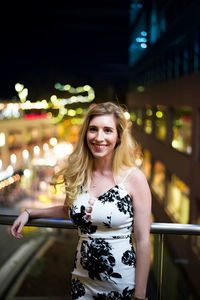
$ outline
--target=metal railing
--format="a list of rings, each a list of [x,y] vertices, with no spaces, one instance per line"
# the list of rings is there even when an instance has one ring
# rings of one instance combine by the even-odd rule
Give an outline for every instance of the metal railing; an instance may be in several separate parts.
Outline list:
[[[159,272],[157,280],[158,284],[157,299],[161,300],[162,292],[163,270],[163,263],[164,241],[164,234],[185,235],[200,235],[200,225],[190,224],[167,223],[151,223],[150,233],[159,235],[159,251],[158,260]],[[28,226],[38,227],[53,228],[74,229],[78,228],[69,220],[60,219],[42,218],[32,219],[25,225]],[[0,215],[0,225],[12,225],[17,216],[15,215]]]
[[[151,223],[151,227],[150,232],[154,234],[167,234],[186,235],[200,235],[200,225],[192,224],[167,223]],[[39,218],[37,219],[30,219],[26,226],[44,227],[51,228],[59,228],[72,229],[76,229],[77,227],[73,224],[71,220],[58,219],[46,218]],[[4,215],[0,214],[0,224],[3,225],[12,225],[17,216],[15,215]]]

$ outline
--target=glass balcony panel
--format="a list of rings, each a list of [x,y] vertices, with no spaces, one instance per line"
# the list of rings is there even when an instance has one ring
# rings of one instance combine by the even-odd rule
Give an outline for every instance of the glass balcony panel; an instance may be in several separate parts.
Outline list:
[[[199,262],[195,262],[191,247],[187,246],[189,239],[188,235],[180,236],[182,235],[164,235],[163,260],[163,265],[161,293],[161,300],[172,300],[185,299],[194,300],[198,299],[198,295],[199,291],[198,283],[196,277],[198,267],[196,267]],[[190,270],[193,269],[193,272]]]

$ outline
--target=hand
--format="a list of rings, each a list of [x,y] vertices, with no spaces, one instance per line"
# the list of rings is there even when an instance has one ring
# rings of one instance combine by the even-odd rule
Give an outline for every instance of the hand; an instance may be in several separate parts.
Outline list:
[[[27,212],[25,211],[21,213],[14,222],[11,228],[11,233],[15,238],[19,239],[23,238],[23,235],[21,233],[23,226],[28,222],[29,218],[29,216]]]

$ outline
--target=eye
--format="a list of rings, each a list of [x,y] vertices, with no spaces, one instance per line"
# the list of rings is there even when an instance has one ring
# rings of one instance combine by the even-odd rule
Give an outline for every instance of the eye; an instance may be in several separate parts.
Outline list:
[[[105,132],[110,133],[112,132],[112,129],[110,128],[105,128]]]
[[[92,127],[89,127],[89,131],[92,132],[96,131],[98,129],[94,126],[90,126]]]

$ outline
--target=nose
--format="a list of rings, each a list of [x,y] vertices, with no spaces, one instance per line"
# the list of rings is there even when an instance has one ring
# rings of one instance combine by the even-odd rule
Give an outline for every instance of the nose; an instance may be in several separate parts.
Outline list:
[[[102,130],[98,130],[96,137],[96,141],[102,141],[103,139],[103,134]]]

